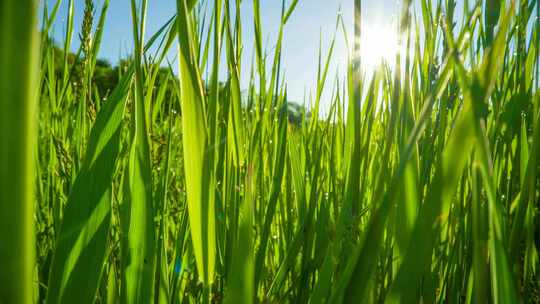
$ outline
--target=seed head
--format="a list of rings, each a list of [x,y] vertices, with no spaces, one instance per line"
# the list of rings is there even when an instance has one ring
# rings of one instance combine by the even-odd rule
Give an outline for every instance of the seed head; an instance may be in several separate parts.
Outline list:
[[[85,0],[85,8],[83,22],[80,37],[83,52],[86,58],[88,58],[90,53],[91,49],[92,40],[91,35],[93,23],[93,15],[94,7],[93,0]]]

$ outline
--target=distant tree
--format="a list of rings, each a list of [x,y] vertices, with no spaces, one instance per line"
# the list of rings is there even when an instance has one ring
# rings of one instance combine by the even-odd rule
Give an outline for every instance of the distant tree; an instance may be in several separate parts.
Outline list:
[[[114,89],[118,83],[118,75],[108,61],[103,59],[97,59],[92,80],[94,85],[97,87],[100,96],[104,97],[110,94]]]
[[[303,120],[307,120],[311,117],[311,113],[308,111],[306,112],[305,106],[301,105],[300,105],[293,101],[289,101],[287,104],[288,119],[290,123],[296,126],[296,127],[300,127],[303,121]]]

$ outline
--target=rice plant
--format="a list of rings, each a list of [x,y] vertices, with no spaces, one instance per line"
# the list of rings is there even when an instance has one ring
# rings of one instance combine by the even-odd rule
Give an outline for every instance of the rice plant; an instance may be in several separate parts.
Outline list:
[[[251,0],[253,11],[245,12],[241,0],[176,0],[176,9],[155,33],[146,31],[147,12],[154,2],[132,0],[128,4],[133,40],[132,53],[112,68],[99,59],[103,33],[108,28],[109,1],[84,0],[83,22],[76,24],[74,0],[68,0],[66,16],[59,15],[61,0],[43,1],[39,18],[37,2],[4,0],[0,9],[0,303],[478,303],[540,303],[540,90],[540,0],[403,1],[386,57],[372,64],[370,56],[379,50],[367,37],[372,33],[362,20],[369,12],[362,0],[349,0],[354,11],[354,24],[348,24],[338,13],[334,37],[344,37],[348,53],[335,52],[336,38],[321,42],[314,93],[303,100],[304,108],[290,101],[283,60],[285,36],[303,0],[272,1],[281,11],[279,23],[263,28],[261,0]],[[329,75],[336,58],[347,57],[346,75]],[[62,41],[53,41],[51,32],[59,20],[65,21]],[[245,62],[243,54],[246,42],[253,43],[253,62]],[[264,44],[269,31],[277,32],[276,41]],[[253,28],[253,37],[245,37],[245,27]],[[245,13],[253,18],[246,25]]]

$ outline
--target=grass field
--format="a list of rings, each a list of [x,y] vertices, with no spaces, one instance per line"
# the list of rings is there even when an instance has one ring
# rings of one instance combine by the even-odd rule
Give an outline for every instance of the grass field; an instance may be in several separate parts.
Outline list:
[[[104,92],[97,85],[97,61],[110,0],[97,7],[92,0],[86,0],[83,24],[74,23],[74,0],[68,0],[67,16],[57,15],[60,0],[38,12],[38,0],[1,0],[0,5],[0,291],[0,303],[506,303],[540,303],[540,18],[540,0],[469,0],[464,7],[452,0],[404,0],[396,29],[401,48],[390,64],[381,64],[371,73],[364,72],[361,49],[376,46],[362,45],[362,2],[354,0],[356,26],[352,34],[338,15],[336,33],[346,38],[349,54],[320,50],[317,83],[304,111],[293,118],[281,65],[283,36],[300,0],[275,1],[283,9],[276,42],[270,57],[262,39],[268,29],[262,28],[260,0],[253,0],[252,24],[242,23],[239,0],[177,0],[177,9],[156,33],[145,32],[147,8],[153,1],[131,0],[133,53],[116,72],[115,89]],[[254,62],[243,62],[243,27],[254,28]],[[327,74],[335,56],[347,56],[349,64],[345,79]],[[65,35],[58,48],[50,37],[51,27],[59,17],[66,21]],[[252,64],[249,86],[242,86],[243,66]],[[69,54],[75,38],[81,42],[76,54]],[[170,50],[178,52],[175,64],[167,61]],[[219,78],[222,67],[228,72],[226,82]]]

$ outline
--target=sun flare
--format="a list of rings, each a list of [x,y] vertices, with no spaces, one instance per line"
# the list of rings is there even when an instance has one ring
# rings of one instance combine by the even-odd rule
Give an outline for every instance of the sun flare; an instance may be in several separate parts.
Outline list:
[[[395,30],[383,27],[373,27],[365,27],[361,33],[359,54],[355,54],[360,59],[363,70],[368,73],[372,73],[374,71],[384,62],[393,67],[395,60],[396,53],[403,53],[403,48],[399,41],[399,37]]]

